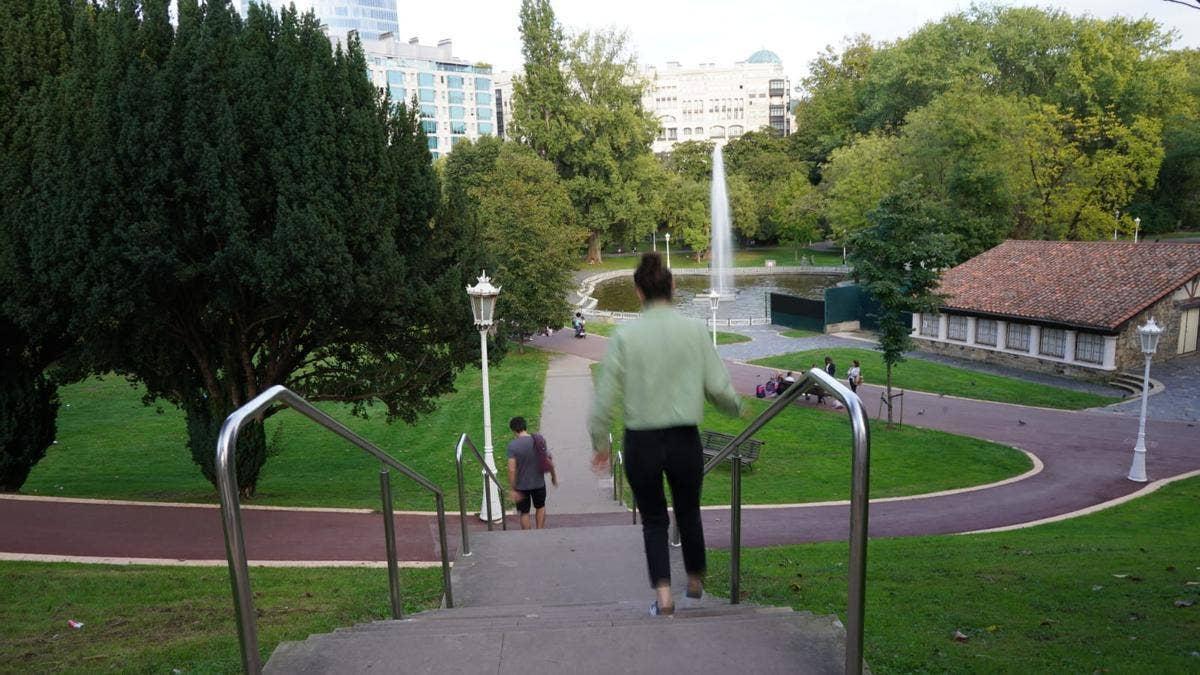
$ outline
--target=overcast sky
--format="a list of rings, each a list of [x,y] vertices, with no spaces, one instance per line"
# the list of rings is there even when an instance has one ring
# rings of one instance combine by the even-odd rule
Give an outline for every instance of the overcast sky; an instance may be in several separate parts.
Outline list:
[[[677,60],[686,65],[707,62],[731,64],[764,47],[778,53],[795,85],[806,72],[809,61],[827,44],[840,45],[844,36],[865,32],[875,40],[894,39],[947,14],[970,7],[971,3],[946,0],[623,0],[551,0],[559,21],[569,29],[615,27],[629,30],[634,50],[642,64],[661,64]],[[452,0],[445,2],[420,2],[397,0],[401,38],[419,36],[424,45],[445,38],[453,39],[455,55],[469,60],[490,62],[500,70],[513,70],[522,64],[518,23],[519,0]],[[1116,15],[1149,16],[1178,32],[1177,47],[1200,47],[1200,11],[1161,0],[1059,0],[1044,2],[997,2],[1005,6],[1030,4],[1060,8],[1074,14],[1089,13],[1102,19]]]

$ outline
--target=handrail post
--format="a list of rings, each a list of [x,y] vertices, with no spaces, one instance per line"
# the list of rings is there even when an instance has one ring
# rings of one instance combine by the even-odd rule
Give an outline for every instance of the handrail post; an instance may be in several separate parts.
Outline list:
[[[439,543],[441,557],[444,595],[446,600],[446,608],[454,608],[447,539],[446,524],[444,504],[444,499],[442,493],[435,493],[435,500],[438,519]]]
[[[847,633],[846,672],[855,675],[861,674],[863,665],[863,654],[869,495],[869,424],[860,399],[851,392],[844,402],[852,422],[853,446],[851,500],[848,605],[847,610]]]
[[[383,468],[380,472],[380,481],[384,523],[388,573],[389,579],[389,591],[392,619],[403,619],[402,604],[399,585],[399,573],[397,561],[393,503],[390,481],[390,472]]]
[[[256,618],[249,577],[236,476],[236,463],[234,457],[240,420],[234,420],[232,416],[223,423],[219,436],[216,459],[216,470],[223,528],[229,565],[232,592],[235,606],[243,670],[250,675],[258,675],[262,669],[261,659],[258,649]]]
[[[461,535],[462,543],[462,549],[460,553],[464,558],[471,555],[469,544],[469,534],[467,524],[464,475],[462,463],[461,447],[456,457],[456,466]]]
[[[730,604],[740,604],[740,571],[741,537],[741,460],[740,446],[733,449],[731,472],[731,509],[730,532],[731,547],[730,568]]]
[[[484,499],[486,506],[487,524],[487,528],[489,532],[493,531],[493,518],[492,501],[489,496],[491,487],[487,473],[485,470],[483,481],[485,489],[485,494]]]
[[[499,483],[498,479],[493,479],[495,484],[498,496],[498,500],[501,511],[501,519],[500,517],[502,531],[507,531],[507,521],[504,490]]]

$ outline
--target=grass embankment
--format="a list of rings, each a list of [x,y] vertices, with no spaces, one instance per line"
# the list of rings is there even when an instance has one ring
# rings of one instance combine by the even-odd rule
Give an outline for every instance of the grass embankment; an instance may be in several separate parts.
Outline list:
[[[600,335],[606,337],[611,337],[620,324],[594,321],[587,324],[587,330],[589,334]],[[751,341],[751,338],[742,334],[719,331],[717,333],[717,345],[733,344],[747,342]]]
[[[849,499],[851,431],[845,415],[829,410],[795,407],[780,415],[753,437],[765,443],[753,468],[742,472],[742,501],[747,504],[777,504]],[[912,495],[990,483],[1026,472],[1033,465],[1027,456],[1012,448],[977,439],[913,427],[888,430],[872,422],[871,465],[871,496],[876,498]],[[728,418],[707,403],[701,428],[736,435],[771,402],[747,397],[741,419]],[[730,500],[730,473],[727,466],[717,468],[705,477],[702,499],[703,505],[728,505]],[[619,441],[623,424],[618,406],[613,435]]]
[[[1122,399],[1060,388],[1013,378],[978,372],[939,363],[910,358],[893,368],[893,387],[897,388],[976,399],[1073,410],[1108,405]],[[855,358],[862,364],[864,380],[870,384],[883,385],[886,375],[886,369],[880,352],[868,349],[844,348],[803,351],[760,359],[752,363],[782,370],[805,371],[813,364],[821,367],[825,356],[831,356],[837,365],[839,377],[843,377]]]
[[[61,388],[58,442],[35,468],[21,492],[26,494],[162,501],[216,502],[216,493],[190,458],[182,412],[170,407],[157,410],[140,404],[142,390],[117,377],[91,380]],[[378,462],[297,413],[285,410],[268,420],[267,435],[276,450],[263,468],[256,495],[248,504],[379,508]],[[347,405],[323,404],[319,407],[451,493],[455,487],[454,449],[460,434],[466,431],[483,451],[481,378],[479,368],[468,368],[457,378],[457,392],[440,398],[437,410],[420,418],[416,425],[386,423],[384,409],[375,407],[369,420],[350,416]],[[548,357],[542,351],[511,352],[499,366],[490,369],[494,439],[500,457],[508,437],[507,420],[521,414],[537,429]],[[433,497],[401,476],[392,480],[397,509],[433,510]],[[468,480],[469,504],[482,491],[479,479]]]
[[[1200,478],[1191,478],[1121,506],[1081,518],[1017,531],[984,535],[873,539],[869,545],[865,628],[866,660],[874,673],[958,672],[1195,673],[1200,663],[1200,540],[1195,535],[1195,524],[1200,518]],[[744,550],[741,565],[743,598],[752,602],[792,607],[845,617],[847,546],[842,542]],[[712,551],[709,558],[710,588],[719,595],[728,593],[728,552]],[[954,641],[956,630],[968,637],[966,642]]]
[[[226,568],[117,566],[0,562],[0,670],[15,672],[240,672],[240,654]],[[342,626],[390,617],[386,570],[337,568],[297,569],[254,568],[251,572],[263,662],[280,641],[298,640]],[[440,606],[441,568],[401,569],[401,587],[406,612],[422,611]],[[84,622],[80,630],[68,627],[68,619]]]
[[[734,254],[734,267],[764,267],[767,260],[774,260],[777,266],[796,266],[803,262],[818,266],[836,266],[842,264],[841,253],[808,249],[793,249],[789,247],[767,247],[744,250],[736,250]],[[603,271],[635,268],[641,255],[608,255],[603,257],[601,263],[592,265],[581,259],[579,263],[579,269],[598,272]],[[694,254],[674,249],[671,256],[672,268],[709,268],[709,260],[697,261]],[[665,255],[665,247],[660,243],[658,251]]]

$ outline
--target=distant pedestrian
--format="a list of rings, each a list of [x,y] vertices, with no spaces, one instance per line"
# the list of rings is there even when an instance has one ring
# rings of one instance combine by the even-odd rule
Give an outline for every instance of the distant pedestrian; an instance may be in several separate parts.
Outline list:
[[[812,388],[812,393],[816,396],[818,405],[824,404],[825,393],[824,389],[818,385]],[[812,363],[810,366],[810,371],[816,369],[818,364]],[[805,399],[809,400],[806,392]]]
[[[782,377],[777,389],[778,395],[781,396],[794,385],[796,381],[792,371],[787,371],[786,375]]]
[[[858,387],[862,382],[862,378],[860,362],[857,360],[852,360],[852,367],[847,372],[847,377],[848,383],[852,391],[856,393]]]
[[[727,415],[740,415],[742,403],[703,323],[684,317],[672,307],[673,277],[657,252],[643,254],[634,276],[635,288],[645,307],[640,319],[628,324],[611,338],[599,375],[589,426],[595,453],[594,469],[606,472],[610,453],[610,431],[615,403],[622,400],[625,429],[624,467],[643,521],[643,539],[650,584],[657,596],[650,609],[652,615],[674,614],[668,541],[668,514],[663,482],[664,473],[671,489],[675,518],[681,540],[683,563],[688,576],[687,597],[700,598],[707,560],[699,505],[704,461],[698,426],[703,417],[705,398]]]
[[[518,416],[511,419],[509,426],[515,437],[507,446],[508,475],[511,482],[511,497],[519,514],[522,529],[531,529],[530,516],[531,505],[535,512],[534,522],[537,529],[544,529],[546,520],[545,504],[546,500],[545,473],[550,473],[552,483],[556,488],[558,484],[552,458],[547,448],[545,440],[540,434],[532,435],[528,432],[526,419]]]

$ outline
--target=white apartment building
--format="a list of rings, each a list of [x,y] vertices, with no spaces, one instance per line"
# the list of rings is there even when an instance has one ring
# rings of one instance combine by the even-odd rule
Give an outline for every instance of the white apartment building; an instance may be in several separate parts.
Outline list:
[[[693,67],[683,67],[677,62],[670,62],[664,67],[647,66],[643,71],[647,84],[643,100],[643,106],[660,120],[660,132],[652,147],[655,153],[669,152],[677,142],[691,140],[708,140],[720,145],[747,132],[769,127],[782,135],[791,134],[791,86],[779,57],[771,51],[761,50],[751,55],[746,61],[724,66],[708,63]]]
[[[362,41],[371,79],[376,86],[389,90],[393,102],[404,101],[411,104],[415,98],[420,112],[422,127],[428,136],[429,148],[434,158],[446,155],[461,140],[497,134],[492,71],[491,65],[472,63],[452,55],[452,40],[440,40],[436,46],[421,45],[415,36],[405,43],[390,33],[384,33],[378,40]]]
[[[497,122],[497,135],[502,138],[511,139],[512,135],[510,131],[513,109],[513,81],[514,73],[510,71],[501,71],[495,75],[494,81]]]

